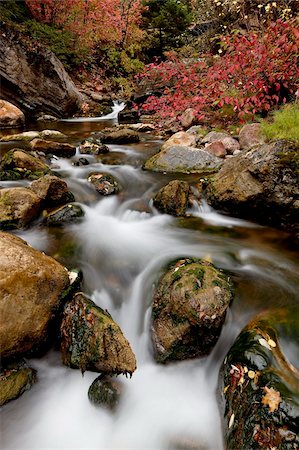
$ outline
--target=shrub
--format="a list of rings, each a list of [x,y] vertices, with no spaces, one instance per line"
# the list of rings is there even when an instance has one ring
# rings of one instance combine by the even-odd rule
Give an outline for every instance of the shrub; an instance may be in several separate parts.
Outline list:
[[[299,104],[294,103],[286,106],[279,110],[274,112],[273,117],[273,121],[269,122],[265,120],[261,123],[263,134],[269,139],[287,139],[292,140],[299,143]]]

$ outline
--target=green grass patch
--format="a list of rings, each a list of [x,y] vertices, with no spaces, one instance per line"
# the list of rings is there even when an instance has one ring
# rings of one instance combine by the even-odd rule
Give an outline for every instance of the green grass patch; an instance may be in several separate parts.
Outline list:
[[[274,113],[272,122],[264,121],[261,124],[262,131],[266,138],[270,140],[277,139],[286,139],[294,141],[299,143],[299,106],[298,102],[293,104],[290,104],[282,108]]]

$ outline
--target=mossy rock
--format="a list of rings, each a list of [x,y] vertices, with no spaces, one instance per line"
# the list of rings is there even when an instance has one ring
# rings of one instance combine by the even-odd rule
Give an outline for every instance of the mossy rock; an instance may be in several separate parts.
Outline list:
[[[119,404],[120,398],[122,391],[122,384],[116,378],[112,378],[105,375],[101,375],[95,379],[91,385],[88,391],[88,398],[94,405],[101,406],[107,409],[111,410],[115,410]]]
[[[251,323],[241,332],[225,359],[220,372],[220,390],[224,416],[224,436],[226,448],[231,450],[256,449],[262,449],[266,450],[274,448],[278,450],[289,450],[299,448],[299,383],[298,372],[286,359],[279,344],[275,331],[266,320]]]
[[[88,180],[95,188],[98,193],[104,196],[113,195],[119,193],[121,189],[121,187],[119,183],[113,176],[109,174],[98,173],[94,173],[89,176]]]
[[[46,214],[44,218],[44,223],[50,226],[62,226],[66,224],[74,223],[78,223],[82,220],[84,216],[84,212],[81,206],[77,204],[70,203]]]
[[[29,142],[34,139],[39,137],[40,133],[37,131],[26,131],[28,132],[18,133],[19,134],[6,135],[0,138],[0,142],[4,142],[19,141]]]
[[[13,363],[7,364],[1,368],[0,377],[0,406],[1,406],[8,402],[21,396],[25,391],[29,390],[36,381],[36,370],[28,366],[24,360]]]
[[[109,153],[109,147],[106,145],[101,143],[100,144],[98,139],[88,138],[82,142],[79,149],[81,154],[85,154],[96,155]]]
[[[59,177],[51,175],[46,175],[42,177],[31,183],[30,188],[41,200],[43,202],[43,206],[46,207],[56,206],[70,202],[72,202],[75,200],[74,196],[68,189],[67,183]]]
[[[41,199],[33,192],[30,189],[21,187],[14,187],[12,188],[8,188],[0,189],[0,229],[5,230],[20,228],[26,227],[32,221],[38,217],[40,211]]]
[[[89,370],[109,374],[118,374],[122,373],[131,375],[136,370],[136,360],[129,343],[123,334],[120,328],[112,318],[108,312],[99,307],[82,293],[77,293],[70,302],[67,303],[65,307],[61,327],[61,345],[62,359],[64,364],[73,368],[79,368],[82,372]]]
[[[189,204],[191,191],[189,184],[185,181],[177,180],[173,180],[165,186],[158,191],[153,200],[154,205],[160,212],[168,214],[175,216],[183,216],[186,214],[186,210]]]
[[[33,180],[41,177],[41,176],[51,172],[49,167],[45,164],[38,158],[29,153],[22,149],[12,149],[5,154],[1,160],[0,165],[0,180],[9,180],[28,179]]]
[[[158,282],[154,292],[152,312],[152,339],[156,358],[158,362],[165,362],[171,360],[179,360],[207,355],[218,340],[228,307],[233,297],[232,287],[229,276],[206,261],[194,258],[187,258],[173,261]]]

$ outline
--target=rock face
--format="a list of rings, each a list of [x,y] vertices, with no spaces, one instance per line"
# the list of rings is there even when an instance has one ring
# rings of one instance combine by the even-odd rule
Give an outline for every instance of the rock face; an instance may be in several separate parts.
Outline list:
[[[24,125],[25,123],[25,117],[22,111],[18,108],[12,104],[6,101],[2,100],[0,100],[0,129],[5,128],[11,128],[20,127]]]
[[[74,196],[68,189],[67,183],[63,180],[55,176],[46,175],[31,183],[30,188],[43,202],[44,206],[48,207],[55,206],[67,203],[74,200]]]
[[[17,363],[11,363],[6,365],[5,368],[2,368],[0,374],[0,406],[1,406],[10,401],[19,397],[26,391],[30,389],[36,380],[36,371],[27,365],[24,360]]]
[[[110,195],[117,194],[120,190],[120,186],[118,182],[112,175],[100,173],[94,173],[89,176],[88,181],[94,186],[98,193],[105,196]]]
[[[299,383],[298,372],[285,358],[279,345],[275,331],[263,321],[250,324],[242,331],[225,359],[220,374],[220,389],[223,406],[224,418],[224,428],[225,448],[238,450],[249,449],[296,449],[299,445]]]
[[[201,174],[214,172],[218,170],[222,163],[221,159],[212,155],[206,151],[201,149],[180,145],[174,145],[176,146],[169,147],[152,156],[144,165],[144,169],[157,172],[178,173],[201,173]]]
[[[6,230],[25,227],[34,219],[38,217],[40,209],[41,201],[37,195],[29,189],[21,187],[15,187],[13,188],[8,188],[0,189],[0,229]]]
[[[61,330],[62,338],[61,347],[63,363],[74,368],[80,368],[82,372],[89,370],[110,374],[114,374],[127,373],[132,374],[136,368],[136,362],[135,357],[128,342],[117,324],[113,320],[109,313],[103,310],[81,293],[77,293],[74,297],[65,307]]]
[[[49,172],[50,172],[49,167],[40,160],[40,159],[21,149],[12,149],[5,154],[1,160],[0,165],[0,179],[3,180],[33,179],[36,179]]]
[[[193,258],[179,260],[172,263],[159,281],[154,293],[152,313],[152,338],[157,362],[165,362],[171,360],[179,360],[206,355],[210,352],[219,337],[222,325],[224,321],[227,309],[232,299],[232,288],[228,276],[214,267],[211,263]]]
[[[69,286],[69,279],[67,270],[53,259],[27,245],[21,238],[0,231],[0,339],[1,357],[4,359],[34,351],[43,344],[47,337],[50,323],[61,304],[62,296]]]
[[[2,50],[0,54],[0,74],[1,94],[4,99],[16,105],[26,114],[30,116],[38,116],[41,112],[54,115],[58,117],[67,116],[77,111],[81,101],[81,95],[66,72],[62,64],[54,54],[49,50],[36,43],[33,47],[23,35],[11,31],[7,26],[0,36],[0,47]]]
[[[154,206],[161,212],[172,215],[177,216],[184,216],[189,203],[189,199],[191,191],[188,183],[184,181],[177,180],[173,180],[165,186],[158,191],[153,200]]]
[[[33,139],[30,144],[32,149],[32,150],[42,152],[46,154],[52,154],[59,157],[69,158],[75,155],[76,151],[76,147],[70,144],[50,141],[41,139]]]
[[[257,147],[245,153],[244,152],[224,163],[222,168],[213,178],[209,184],[206,193],[208,202],[217,208],[238,216],[255,220],[259,222],[276,226],[290,227],[295,224],[298,217],[299,202],[298,195],[298,167],[299,161],[298,156],[299,146],[289,141],[279,141]]]
[[[106,376],[101,375],[96,378],[89,388],[88,395],[89,399],[93,404],[98,405],[111,410],[115,410],[118,405],[122,391],[122,384],[117,379]]]

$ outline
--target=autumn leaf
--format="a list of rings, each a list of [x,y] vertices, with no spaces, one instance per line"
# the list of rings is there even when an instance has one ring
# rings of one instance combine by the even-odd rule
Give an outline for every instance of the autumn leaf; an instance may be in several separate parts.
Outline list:
[[[281,395],[280,397],[280,392],[272,388],[264,387],[263,389],[266,394],[263,398],[262,401],[263,404],[269,406],[269,410],[270,412],[274,412],[279,406],[279,405],[282,400]]]

